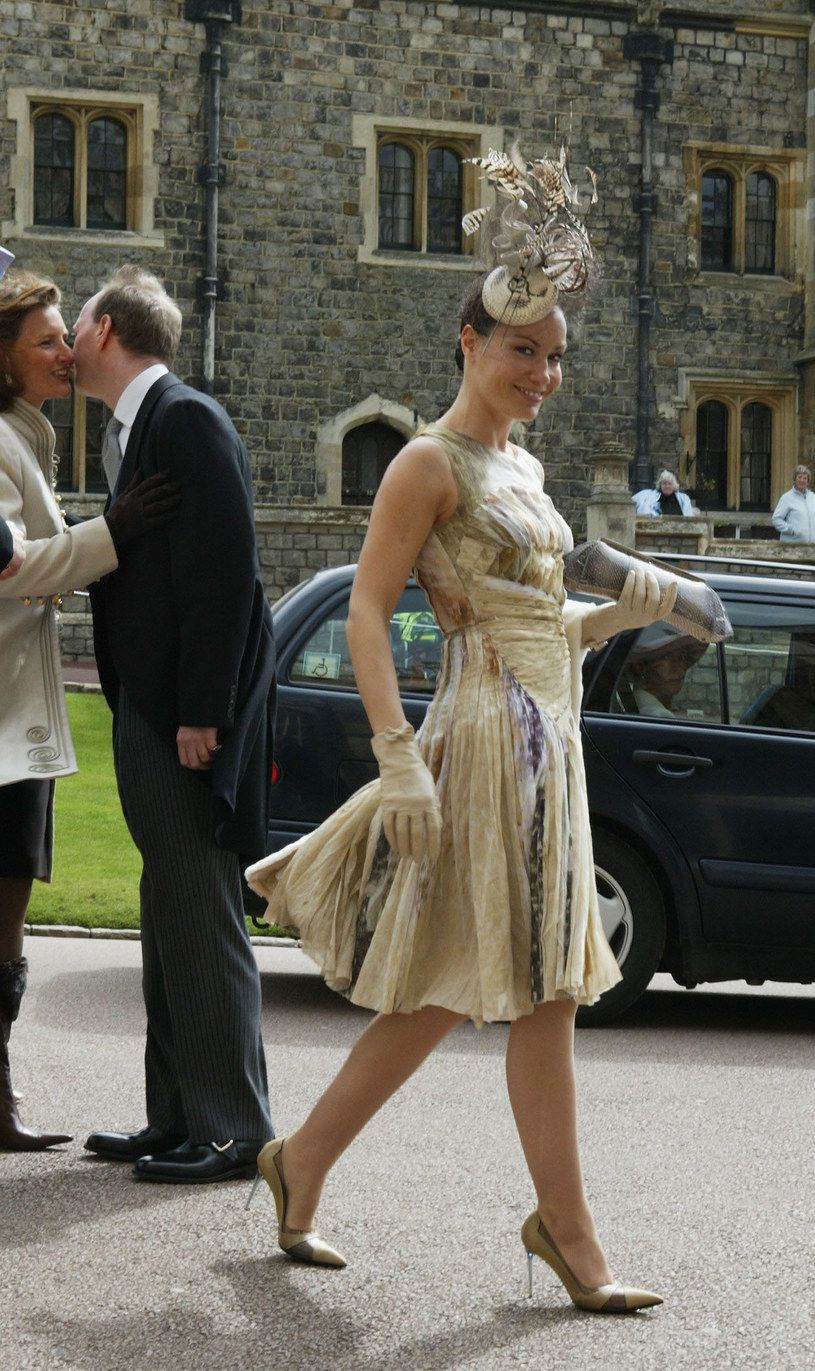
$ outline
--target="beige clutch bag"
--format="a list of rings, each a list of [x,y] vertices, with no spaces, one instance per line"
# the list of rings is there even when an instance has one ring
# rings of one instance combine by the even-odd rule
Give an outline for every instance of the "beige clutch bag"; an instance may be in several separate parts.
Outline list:
[[[568,590],[598,595],[610,599],[617,599],[627,575],[635,561],[645,561],[654,571],[663,591],[674,580],[678,582],[678,591],[674,608],[664,621],[704,642],[720,641],[732,634],[732,628],[726,611],[718,595],[701,579],[688,572],[609,541],[601,539],[579,545],[564,557],[564,585]]]

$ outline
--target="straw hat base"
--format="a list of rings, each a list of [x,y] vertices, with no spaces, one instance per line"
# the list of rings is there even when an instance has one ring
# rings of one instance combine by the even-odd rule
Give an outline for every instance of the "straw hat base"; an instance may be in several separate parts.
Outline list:
[[[537,322],[547,316],[556,307],[558,294],[557,287],[539,266],[511,275],[507,266],[499,266],[489,274],[483,286],[482,295],[483,305],[490,317],[507,326],[516,326]]]

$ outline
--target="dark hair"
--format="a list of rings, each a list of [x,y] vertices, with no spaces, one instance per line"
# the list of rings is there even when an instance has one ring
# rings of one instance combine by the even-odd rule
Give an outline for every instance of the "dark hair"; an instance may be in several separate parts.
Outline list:
[[[472,282],[462,302],[460,320],[459,338],[456,346],[455,359],[458,370],[464,371],[464,358],[461,346],[460,335],[464,327],[470,325],[480,336],[489,337],[496,327],[496,320],[491,317],[484,308],[482,294],[487,274],[483,274]]]
[[[115,272],[109,281],[102,286],[93,303],[93,318],[97,323],[105,314],[110,317],[115,335],[121,345],[137,355],[157,357],[168,365],[172,363],[180,340],[182,321],[181,311],[165,290],[158,278],[135,265],[126,265]]]
[[[62,296],[59,289],[52,280],[25,271],[11,271],[0,280],[0,412],[5,411],[18,396],[22,394],[23,387],[13,374],[9,353],[18,339],[26,316],[34,310],[60,305]]]

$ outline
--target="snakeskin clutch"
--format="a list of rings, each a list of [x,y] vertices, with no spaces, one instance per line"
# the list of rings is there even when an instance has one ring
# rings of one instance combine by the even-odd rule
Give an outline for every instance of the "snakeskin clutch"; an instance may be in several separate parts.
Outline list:
[[[564,557],[564,585],[568,590],[593,594],[612,599],[618,598],[626,577],[635,561],[644,561],[652,568],[663,592],[673,580],[678,581],[678,591],[674,608],[664,621],[704,642],[717,642],[731,635],[732,629],[726,610],[716,592],[699,578],[690,573],[607,540],[601,539],[579,545]]]

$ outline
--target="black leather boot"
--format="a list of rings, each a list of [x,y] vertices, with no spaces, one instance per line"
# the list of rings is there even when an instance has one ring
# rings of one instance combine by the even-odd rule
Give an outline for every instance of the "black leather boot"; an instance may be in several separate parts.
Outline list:
[[[11,1082],[8,1049],[8,1043],[12,1024],[18,1016],[20,1004],[27,982],[27,959],[20,958],[12,961],[0,962],[0,1148],[19,1151],[37,1151],[72,1140],[71,1135],[55,1134],[40,1134],[24,1128],[19,1118]]]

